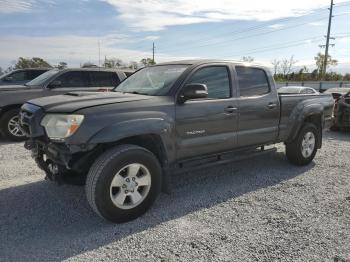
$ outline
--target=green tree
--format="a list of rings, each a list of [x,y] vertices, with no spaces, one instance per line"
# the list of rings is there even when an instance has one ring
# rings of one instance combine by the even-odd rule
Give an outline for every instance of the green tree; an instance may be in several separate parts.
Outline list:
[[[14,67],[13,65],[13,69],[18,69],[33,68],[37,68],[41,67],[50,68],[52,67],[48,62],[41,58],[37,57],[30,58],[18,57],[20,58],[16,61]]]
[[[315,58],[314,56],[314,58],[316,65],[318,73],[321,75],[323,74],[323,67],[325,60],[325,55],[319,52]],[[327,68],[329,68],[331,66],[336,66],[338,63],[339,62],[335,59],[334,59],[329,55],[328,54],[327,61]]]
[[[153,59],[149,58],[144,58],[139,61],[145,66],[148,66],[156,64],[156,63]]]

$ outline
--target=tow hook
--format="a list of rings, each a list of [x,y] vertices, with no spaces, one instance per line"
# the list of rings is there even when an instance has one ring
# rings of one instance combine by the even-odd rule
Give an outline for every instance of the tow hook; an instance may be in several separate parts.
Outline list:
[[[47,166],[46,175],[45,179],[53,181],[59,184],[59,185],[63,183],[62,180],[62,179],[59,173],[59,169],[58,165],[54,163],[49,160],[47,160],[46,163]]]

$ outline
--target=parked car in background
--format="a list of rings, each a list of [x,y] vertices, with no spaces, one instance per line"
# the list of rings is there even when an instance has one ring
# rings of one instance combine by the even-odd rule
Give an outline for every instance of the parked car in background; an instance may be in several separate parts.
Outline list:
[[[330,129],[333,131],[336,131],[344,129],[349,129],[350,127],[350,87],[344,87],[340,88],[331,88],[324,92],[327,94],[332,94],[333,98],[334,98],[335,102],[333,113],[333,118],[332,125]]]
[[[36,78],[24,85],[10,86],[0,86],[0,133],[6,138],[15,141],[19,141],[25,138],[24,134],[19,126],[18,112],[22,104],[26,101],[34,98],[50,96],[67,93],[73,91],[106,91],[119,85],[119,83],[127,77],[123,70],[113,70],[97,68],[92,68],[84,69],[80,68],[78,69],[65,69],[61,70],[57,69],[53,69],[42,74]]]
[[[42,74],[50,70],[52,68],[30,68],[26,69],[21,69],[15,70],[1,76],[0,77],[0,85],[19,85],[24,84],[32,80]]]
[[[123,222],[131,220],[145,213],[156,199],[162,188],[169,188],[169,174],[188,168],[201,167],[231,161],[237,157],[259,154],[265,151],[264,146],[282,142],[286,145],[286,156],[291,163],[298,165],[308,165],[314,158],[318,149],[322,147],[322,130],[330,125],[333,105],[333,98],[329,95],[307,94],[294,94],[282,95],[277,93],[273,77],[267,68],[257,65],[250,65],[220,60],[194,60],[160,64],[141,69],[121,83],[113,92],[103,93],[76,92],[58,96],[34,99],[25,103],[20,113],[21,126],[29,138],[24,147],[32,151],[32,155],[39,167],[46,172],[47,178],[56,181],[61,181],[65,177],[82,176],[88,200],[93,210],[102,217],[113,222]]]
[[[278,91],[279,94],[319,94],[319,92],[314,89],[314,88],[302,86],[285,86],[278,89]]]
[[[332,95],[334,99],[338,99],[340,96],[344,96],[346,94],[350,92],[350,87],[338,87],[336,88],[331,88],[325,91],[324,94],[330,94]]]

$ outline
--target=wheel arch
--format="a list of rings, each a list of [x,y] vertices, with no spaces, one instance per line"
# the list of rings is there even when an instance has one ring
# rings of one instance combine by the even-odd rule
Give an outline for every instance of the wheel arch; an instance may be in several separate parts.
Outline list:
[[[314,108],[309,108],[309,110],[305,112],[301,113],[298,119],[294,119],[296,120],[296,122],[291,130],[290,134],[287,140],[286,139],[286,143],[292,142],[300,131],[305,123],[310,123],[316,126],[319,133],[318,132],[317,141],[317,148],[321,148],[322,146],[322,139],[323,119],[324,117],[322,108],[318,108],[312,107]]]
[[[1,108],[0,114],[0,118],[2,118],[5,113],[11,110],[16,109],[20,109],[22,105],[23,104],[15,104],[11,105],[8,105]]]

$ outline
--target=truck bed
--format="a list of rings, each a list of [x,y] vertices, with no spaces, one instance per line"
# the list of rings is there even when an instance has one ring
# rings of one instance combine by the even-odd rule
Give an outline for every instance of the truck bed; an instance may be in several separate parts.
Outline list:
[[[285,141],[289,136],[292,132],[291,128],[295,122],[304,115],[300,113],[310,110],[310,114],[318,111],[313,110],[316,109],[320,110],[320,112],[324,111],[323,117],[325,125],[329,125],[332,118],[332,114],[334,103],[333,97],[329,94],[279,94],[280,105],[280,113],[279,136],[278,135],[279,141]]]

